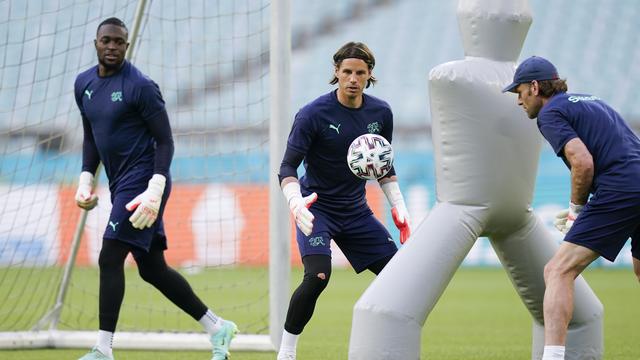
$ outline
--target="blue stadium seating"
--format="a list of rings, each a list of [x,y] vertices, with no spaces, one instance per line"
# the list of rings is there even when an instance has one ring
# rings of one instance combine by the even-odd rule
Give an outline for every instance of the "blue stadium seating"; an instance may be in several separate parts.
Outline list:
[[[268,25],[269,20],[268,1],[217,1],[193,0],[186,3],[167,0],[151,1],[148,20],[144,23],[135,61],[161,85],[176,127],[182,129],[239,125],[250,126],[265,121],[264,102],[268,92]],[[347,41],[363,41],[370,46],[377,58],[376,74],[380,83],[367,92],[387,100],[393,106],[398,126],[429,126],[427,74],[434,65],[464,57],[455,14],[455,1],[427,0],[347,0],[335,1],[313,0],[291,0],[294,45],[292,64],[292,111],[332,88],[328,83],[332,74],[331,57],[337,48]],[[88,1],[28,1],[9,0],[0,4],[0,129],[28,127],[44,123],[52,127],[68,127],[74,107],[71,91],[77,69],[87,68],[96,62],[91,42],[96,26],[102,19],[98,12],[106,9],[128,21],[133,17],[136,1],[106,2],[99,7]],[[602,1],[530,0],[534,20],[520,58],[535,54],[547,57],[555,63],[573,91],[593,93],[608,101],[633,123],[640,124],[640,101],[633,87],[640,79],[640,20],[640,3],[635,0]],[[216,122],[201,115],[205,109],[218,109]],[[193,45],[208,34],[205,45]],[[178,21],[162,21],[176,16]],[[205,65],[190,66],[197,62]]]

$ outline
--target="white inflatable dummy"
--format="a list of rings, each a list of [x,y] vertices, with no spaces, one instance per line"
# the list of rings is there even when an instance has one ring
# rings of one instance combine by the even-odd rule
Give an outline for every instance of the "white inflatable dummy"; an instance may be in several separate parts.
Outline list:
[[[420,358],[421,330],[429,314],[478,237],[487,236],[533,320],[532,359],[541,359],[544,347],[543,308],[544,285],[543,267],[557,249],[557,243],[538,217],[532,211],[531,204],[542,140],[534,120],[528,119],[511,94],[502,94],[501,89],[512,81],[515,65],[532,19],[527,0],[461,0],[458,5],[457,14],[465,51],[465,59],[442,64],[431,70],[429,77],[433,141],[435,158],[437,203],[428,216],[414,231],[410,238],[359,299],[354,308],[349,354],[350,360],[412,360]],[[602,305],[583,279],[579,277],[575,284],[575,308],[568,335],[565,359],[570,360],[601,360],[603,351]]]

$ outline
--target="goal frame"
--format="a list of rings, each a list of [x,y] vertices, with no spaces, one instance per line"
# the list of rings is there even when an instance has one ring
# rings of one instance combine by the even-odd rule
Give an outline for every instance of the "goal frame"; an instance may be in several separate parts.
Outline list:
[[[240,351],[275,351],[279,346],[288,302],[291,265],[290,267],[289,212],[280,190],[280,186],[275,176],[269,176],[269,334],[264,335],[252,334],[239,334],[231,344],[231,350]],[[290,109],[291,18],[290,0],[272,0],[269,5],[270,17],[269,72],[270,70],[269,169],[273,171],[278,168],[286,143],[286,138],[290,122],[281,119],[289,119]],[[57,329],[66,296],[70,284],[88,212],[82,209],[79,221],[74,233],[70,252],[58,290],[55,303],[35,325],[28,331],[0,332],[0,349],[53,348],[81,348],[90,347],[95,344],[97,329],[93,331],[70,331]],[[152,350],[210,350],[211,346],[207,334],[203,333],[159,332],[126,332],[115,332],[114,347],[121,349]],[[147,4],[147,0],[139,0],[136,7],[132,28],[129,47],[126,54],[128,60],[132,59],[141,24],[144,20],[144,12]]]

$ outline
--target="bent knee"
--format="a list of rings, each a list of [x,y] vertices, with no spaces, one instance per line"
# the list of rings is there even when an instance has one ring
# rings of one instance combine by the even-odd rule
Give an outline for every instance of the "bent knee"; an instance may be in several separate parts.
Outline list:
[[[330,273],[320,272],[319,272],[315,274],[310,274],[309,276],[305,276],[305,281],[316,283],[322,286],[326,286],[328,284],[330,277]]]
[[[331,274],[331,269],[323,270],[325,269],[318,269],[315,271],[305,271],[304,278],[304,280],[311,281],[319,281],[325,283],[329,281]]]
[[[320,293],[327,287],[330,277],[330,273],[319,272],[314,275],[309,274],[309,276],[305,276],[302,283],[306,285],[304,286],[315,293]]]
[[[139,267],[138,269],[138,273],[139,275],[145,282],[152,283],[152,282],[154,278],[151,272]]]
[[[555,261],[553,259],[547,263],[544,267],[544,275],[545,283],[551,279],[569,276],[577,277],[578,273],[577,269],[561,262]]]
[[[152,266],[145,264],[138,263],[138,273],[141,278],[146,282],[152,284],[152,285],[161,282],[169,276],[168,271],[168,267],[159,265]]]

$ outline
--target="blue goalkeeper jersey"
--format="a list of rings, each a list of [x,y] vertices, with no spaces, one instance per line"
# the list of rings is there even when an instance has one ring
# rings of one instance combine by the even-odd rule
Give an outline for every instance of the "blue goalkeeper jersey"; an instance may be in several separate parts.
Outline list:
[[[569,140],[577,137],[584,143],[593,157],[594,167],[594,174],[591,192],[601,189],[631,192],[640,192],[640,140],[617,112],[597,97],[591,95],[562,93],[554,96],[546,103],[538,114],[537,125],[543,135],[549,142],[558,156],[569,166],[564,154],[564,147]]]
[[[287,148],[304,155],[305,174],[300,178],[301,191],[305,196],[316,191],[318,195],[317,206],[324,209],[341,213],[366,209],[365,188],[366,181],[358,178],[350,171],[346,159],[349,146],[356,137],[368,133],[379,134],[391,142],[393,129],[393,116],[390,106],[383,100],[364,94],[362,106],[356,109],[343,106],[337,99],[336,90],[320,97],[303,107],[296,115],[288,140]],[[387,176],[395,175],[393,168]]]
[[[85,156],[96,150],[104,165],[112,193],[123,187],[141,182],[146,183],[154,172],[154,162],[156,142],[152,133],[167,135],[171,144],[169,159],[163,159],[165,174],[168,178],[168,168],[172,151],[172,141],[163,99],[157,84],[126,60],[119,72],[107,77],[99,77],[97,65],[78,75],[75,82],[75,99],[81,113],[85,130]],[[83,164],[83,170],[93,172],[98,163]]]

